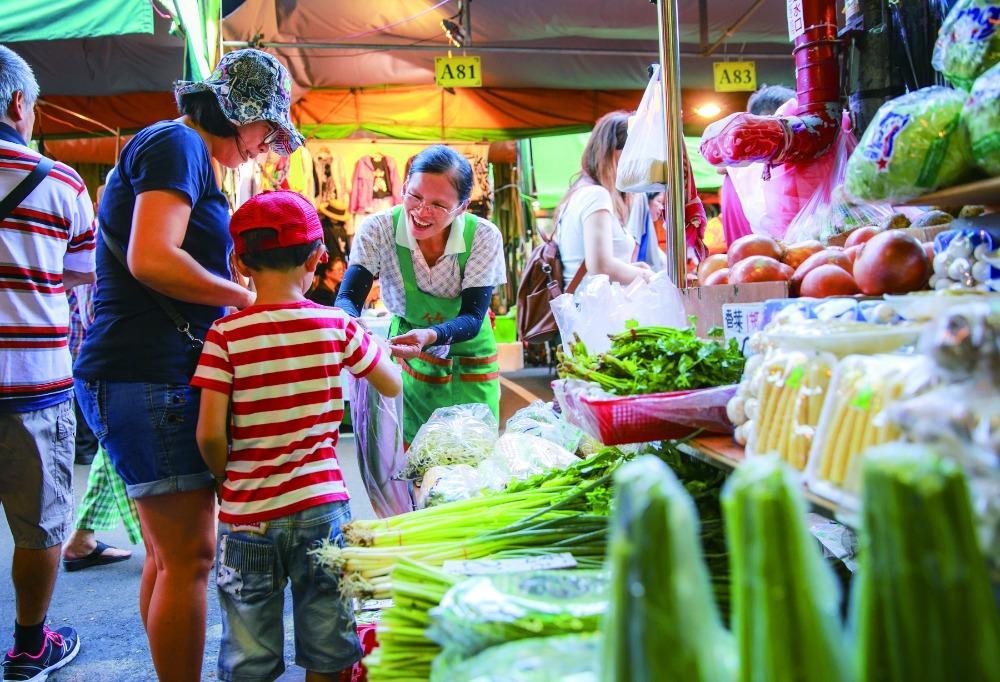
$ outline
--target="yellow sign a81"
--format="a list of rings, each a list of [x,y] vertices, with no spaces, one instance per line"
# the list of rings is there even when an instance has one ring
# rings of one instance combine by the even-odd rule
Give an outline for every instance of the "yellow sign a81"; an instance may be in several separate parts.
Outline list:
[[[464,57],[435,57],[435,83],[440,87],[482,87],[482,74],[479,56]]]
[[[726,61],[726,62],[713,62],[714,78],[714,88],[716,92],[728,92],[751,91],[756,90],[756,66],[754,61]]]

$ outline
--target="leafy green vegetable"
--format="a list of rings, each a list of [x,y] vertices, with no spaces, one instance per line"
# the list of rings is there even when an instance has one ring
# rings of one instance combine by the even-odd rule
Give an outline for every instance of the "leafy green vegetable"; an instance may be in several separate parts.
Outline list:
[[[430,611],[431,623],[426,635],[442,646],[446,658],[467,658],[491,646],[514,640],[571,633],[596,631],[607,606],[608,574],[602,571],[548,570],[474,577],[463,580],[445,594],[439,606]]]
[[[1000,618],[983,556],[977,543],[969,495],[964,476],[958,465],[921,446],[892,443],[868,451],[864,461],[860,565],[852,614],[858,647],[858,682],[935,682],[939,680],[972,680],[992,682],[1000,681]]]
[[[597,356],[591,356],[579,338],[572,344],[570,356],[560,355],[559,374],[564,377],[574,377],[594,382],[610,393],[620,395],[634,395],[678,391],[725,385],[738,382],[742,374],[744,359],[735,340],[731,340],[728,344],[721,340],[722,332],[718,329],[710,330],[708,341],[697,338],[693,327],[686,329],[678,329],[666,327],[636,327],[611,337],[612,343],[610,350]]]
[[[608,562],[612,572],[612,590],[608,616],[603,630],[605,645],[601,678],[606,681],[654,682],[678,680],[689,682],[730,682],[734,676],[735,658],[731,638],[723,627],[712,596],[708,574],[701,556],[698,538],[698,519],[695,506],[670,469],[655,457],[647,456],[625,465],[615,476],[616,501],[608,550]]]
[[[913,91],[883,104],[851,155],[846,170],[845,187],[853,197],[868,200],[905,200],[940,187],[953,185],[968,175],[972,168],[967,131],[959,124],[966,93],[939,86],[932,86]]]
[[[1000,32],[996,29],[1000,21],[1000,8],[994,0],[958,0],[951,8],[941,26],[932,57],[932,65],[954,85],[967,90],[971,87],[974,80],[993,65],[1000,62]]]
[[[839,593],[834,576],[822,558],[819,547],[805,527],[805,505],[791,469],[776,457],[763,457],[744,461],[729,479],[722,497],[733,573],[733,629],[739,652],[741,682],[777,681],[786,682],[844,682],[848,680],[849,656],[839,617]]]
[[[1000,63],[991,68],[977,79],[965,104],[962,116],[963,123],[969,134],[972,155],[977,165],[992,176],[1000,176]]]

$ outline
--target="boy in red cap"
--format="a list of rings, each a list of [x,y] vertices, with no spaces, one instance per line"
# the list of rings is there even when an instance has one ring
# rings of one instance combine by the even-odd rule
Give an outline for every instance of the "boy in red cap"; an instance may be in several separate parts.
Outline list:
[[[219,678],[225,680],[273,680],[282,674],[284,634],[282,614],[285,584],[291,582],[294,610],[296,663],[307,670],[311,680],[334,680],[362,657],[352,612],[341,597],[338,581],[319,567],[309,551],[325,541],[339,542],[341,526],[350,520],[348,494],[335,453],[344,406],[341,371],[366,378],[377,391],[392,397],[401,391],[401,377],[387,350],[340,309],[322,306],[305,299],[317,265],[326,258],[321,223],[312,204],[296,192],[282,191],[257,195],[238,208],[229,223],[240,272],[252,278],[257,292],[255,305],[216,321],[209,330],[192,385],[203,389],[196,437],[203,458],[219,483],[219,540],[216,560],[218,593],[225,617],[219,657]]]

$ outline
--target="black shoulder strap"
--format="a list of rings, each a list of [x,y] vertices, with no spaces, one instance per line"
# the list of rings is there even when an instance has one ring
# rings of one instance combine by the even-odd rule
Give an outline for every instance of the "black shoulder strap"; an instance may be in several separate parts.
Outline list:
[[[203,341],[194,336],[190,330],[190,325],[177,310],[168,297],[140,283],[140,284],[155,302],[172,321],[179,332],[185,335],[193,347],[203,347]],[[108,234],[107,230],[101,229],[100,233],[104,242],[117,261],[129,272],[126,255],[124,249],[117,239]]]
[[[0,221],[5,220],[42,181],[53,167],[55,162],[43,155],[32,170],[0,203]]]

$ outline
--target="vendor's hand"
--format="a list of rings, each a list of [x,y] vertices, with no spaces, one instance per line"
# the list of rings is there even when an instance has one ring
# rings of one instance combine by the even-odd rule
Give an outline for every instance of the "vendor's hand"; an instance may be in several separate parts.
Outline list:
[[[425,346],[432,344],[438,339],[436,333],[431,329],[414,329],[406,333],[393,337],[390,341],[393,356],[405,359],[412,359],[417,357]]]

